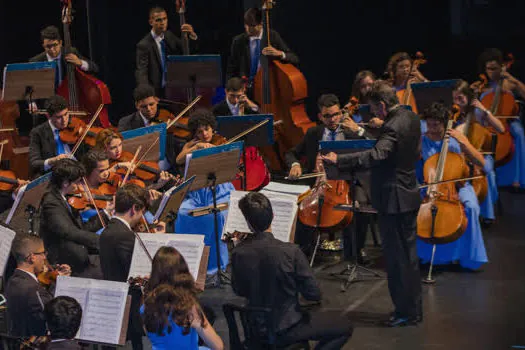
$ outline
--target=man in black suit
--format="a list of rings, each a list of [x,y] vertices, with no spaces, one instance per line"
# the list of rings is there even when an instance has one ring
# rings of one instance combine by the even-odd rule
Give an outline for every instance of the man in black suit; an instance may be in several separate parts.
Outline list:
[[[216,116],[232,116],[252,114],[259,114],[259,109],[258,105],[249,99],[246,95],[246,90],[243,82],[240,78],[234,77],[228,80],[225,87],[226,97],[223,101],[213,106],[213,114]]]
[[[245,32],[234,37],[231,46],[231,50],[227,66],[226,78],[237,77],[247,77],[251,83],[257,72],[261,54],[270,59],[276,59],[284,63],[298,64],[299,60],[297,55],[293,53],[276,31],[271,30],[270,35],[270,40],[271,46],[262,47],[263,32],[262,15],[262,11],[257,8],[250,8],[245,12],[244,19],[244,24]]]
[[[8,281],[5,294],[6,294],[8,319],[9,323],[9,335],[18,337],[41,336],[46,335],[46,324],[44,314],[44,305],[53,298],[53,293],[40,284],[37,278],[38,274],[45,271],[46,267],[46,252],[43,241],[40,237],[33,235],[18,235],[13,242],[11,252],[17,263],[17,267],[15,271]],[[67,265],[59,265],[58,272],[61,275],[70,275],[72,269]]]
[[[67,296],[59,296],[46,303],[45,306],[44,313],[49,332],[49,335],[51,340],[46,349],[51,350],[62,350],[60,349],[78,350],[83,349],[74,338],[80,327],[82,316],[82,310],[81,306],[74,298]]]
[[[157,96],[164,97],[164,89],[166,82],[166,60],[168,55],[179,55],[183,54],[183,41],[170,31],[167,30],[168,24],[168,18],[165,9],[159,7],[155,7],[150,10],[149,17],[149,23],[153,29],[136,45],[136,71],[135,73],[137,85],[144,84],[149,84],[154,87]],[[197,36],[191,25],[186,23],[181,26],[181,33],[187,33],[192,42],[196,40]]]
[[[89,221],[83,224],[79,213],[68,204],[66,196],[73,193],[85,175],[85,170],[79,162],[71,159],[61,159],[53,166],[49,189],[43,196],[40,206],[40,234],[43,238],[49,253],[50,264],[59,261],[64,262],[70,265],[74,276],[90,278],[102,278],[98,254],[99,248],[99,236],[94,232],[102,227],[97,215],[93,216]],[[106,215],[102,210],[100,215]]]
[[[350,116],[344,117],[340,105],[339,99],[334,94],[324,94],[318,99],[319,117],[322,124],[309,129],[301,142],[285,154],[285,160],[290,169],[289,174],[289,179],[296,179],[303,174],[303,167],[306,173],[316,172],[316,162],[318,155],[320,141],[338,141],[352,139],[374,139],[368,131],[356,124]],[[360,205],[366,205],[370,202],[369,174],[365,172],[356,172],[357,182],[354,194]],[[359,262],[363,263],[364,253],[363,249],[365,242],[368,219],[366,215],[357,213],[356,217],[357,223],[357,249]],[[314,240],[311,236],[312,232],[298,221],[298,233],[295,237],[297,242],[307,254],[311,252]],[[343,232],[343,238],[345,259],[349,260],[351,256],[351,236],[353,225],[349,225]],[[308,185],[313,185],[314,180],[310,180]]]
[[[330,153],[322,157],[324,161],[337,164],[340,169],[371,169],[371,197],[373,207],[378,210],[382,244],[386,260],[389,288],[395,309],[387,325],[394,327],[419,323],[422,319],[421,286],[416,241],[416,222],[421,200],[416,180],[415,166],[420,156],[421,138],[420,124],[418,116],[400,106],[396,94],[390,85],[384,81],[376,81],[367,96],[373,115],[385,120],[374,148],[359,153],[340,155]]]

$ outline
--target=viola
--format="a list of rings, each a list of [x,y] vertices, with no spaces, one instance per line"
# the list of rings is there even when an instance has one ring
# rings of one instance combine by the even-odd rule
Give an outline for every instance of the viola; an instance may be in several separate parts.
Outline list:
[[[9,192],[14,190],[19,184],[19,182],[14,172],[10,170],[0,170],[0,191],[5,192]]]
[[[166,131],[171,134],[180,142],[187,142],[191,137],[191,133],[188,127],[189,116],[182,116]],[[169,111],[165,109],[160,109],[158,114],[157,119],[163,122],[167,123],[175,119],[175,115]]]
[[[86,126],[85,122],[80,119],[76,117],[70,117],[68,124],[64,129],[60,130],[59,134],[60,138],[63,143],[72,144],[76,144],[82,134],[86,130]]]
[[[46,271],[39,273],[37,277],[39,282],[44,285],[46,286],[50,286],[51,284],[56,282],[56,279],[59,274],[58,270],[58,266],[53,267],[46,259],[45,261]]]

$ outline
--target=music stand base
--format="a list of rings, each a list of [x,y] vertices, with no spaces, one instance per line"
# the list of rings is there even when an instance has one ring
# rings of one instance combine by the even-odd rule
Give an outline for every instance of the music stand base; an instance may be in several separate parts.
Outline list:
[[[384,276],[378,272],[366,267],[360,265],[356,262],[348,263],[345,269],[338,273],[332,273],[331,276],[344,276],[348,275],[348,277],[341,285],[341,291],[345,292],[346,290],[352,282],[353,282],[384,279]]]

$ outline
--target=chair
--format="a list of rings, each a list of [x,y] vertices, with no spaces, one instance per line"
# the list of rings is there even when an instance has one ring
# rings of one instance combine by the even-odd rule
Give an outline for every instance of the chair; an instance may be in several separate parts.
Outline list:
[[[284,347],[278,347],[276,344],[276,329],[274,319],[274,312],[269,308],[256,307],[236,305],[236,304],[227,303],[223,305],[223,311],[228,324],[230,347],[232,350],[257,349],[284,349],[288,350],[297,349],[310,349],[308,341],[294,344]],[[237,312],[243,328],[244,341],[241,341],[236,315]]]

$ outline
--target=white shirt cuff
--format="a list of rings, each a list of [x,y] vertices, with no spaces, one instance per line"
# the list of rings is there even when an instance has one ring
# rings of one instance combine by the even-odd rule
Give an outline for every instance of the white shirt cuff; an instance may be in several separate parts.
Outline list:
[[[361,127],[359,127],[357,134],[359,136],[363,136],[364,132],[365,134],[365,129]]]
[[[44,162],[44,171],[48,171],[51,167],[51,165],[49,163],[49,159],[46,159]]]
[[[286,55],[284,51],[281,56],[281,59],[284,60],[286,59]]]
[[[293,167],[297,165],[297,166],[301,166],[299,162],[296,162],[292,163],[291,167]]]
[[[198,39],[198,35],[195,33],[193,33],[187,36],[192,40],[196,40]]]
[[[87,61],[83,60],[81,60],[82,64],[81,63],[80,69],[84,71],[88,71],[89,69],[89,65]]]

